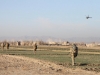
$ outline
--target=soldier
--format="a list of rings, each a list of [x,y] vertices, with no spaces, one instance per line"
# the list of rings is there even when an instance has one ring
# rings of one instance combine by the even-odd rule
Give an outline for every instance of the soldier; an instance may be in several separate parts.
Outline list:
[[[6,47],[6,49],[9,49],[10,44],[7,42],[3,42],[2,41],[1,46],[4,51],[4,47]]]
[[[72,60],[72,64],[74,67],[75,61],[75,57],[77,57],[78,53],[78,48],[74,43],[71,49],[70,47],[71,56]]]
[[[34,54],[36,54],[37,46],[36,42],[33,47],[34,51]]]
[[[2,49],[4,50],[4,47],[5,45],[3,41],[1,44]]]
[[[10,44],[8,43],[6,43],[6,48],[9,49]]]

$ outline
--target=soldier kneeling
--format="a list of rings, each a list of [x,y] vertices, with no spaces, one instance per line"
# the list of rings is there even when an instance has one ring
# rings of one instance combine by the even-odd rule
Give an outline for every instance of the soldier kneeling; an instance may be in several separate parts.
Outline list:
[[[72,64],[74,67],[75,61],[75,57],[77,57],[78,53],[78,48],[74,43],[71,49],[70,47],[70,51],[72,60]]]

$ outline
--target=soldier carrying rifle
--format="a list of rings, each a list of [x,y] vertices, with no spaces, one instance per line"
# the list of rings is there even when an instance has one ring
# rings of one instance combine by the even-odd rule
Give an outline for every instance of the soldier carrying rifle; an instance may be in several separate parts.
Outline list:
[[[34,54],[36,54],[37,46],[36,42],[33,47]]]
[[[72,64],[74,67],[75,63],[75,58],[77,57],[78,53],[78,48],[74,43],[71,49],[70,47],[71,58],[72,60]]]

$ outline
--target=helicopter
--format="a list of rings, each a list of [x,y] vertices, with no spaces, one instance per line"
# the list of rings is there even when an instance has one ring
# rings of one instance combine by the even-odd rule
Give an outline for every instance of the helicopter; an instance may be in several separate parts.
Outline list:
[[[85,17],[87,18],[86,19],[92,18],[93,17],[89,17],[89,15]]]

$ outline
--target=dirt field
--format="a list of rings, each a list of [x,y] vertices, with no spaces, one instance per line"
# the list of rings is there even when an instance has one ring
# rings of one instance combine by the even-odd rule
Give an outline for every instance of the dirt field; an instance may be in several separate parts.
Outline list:
[[[50,62],[46,62],[41,60],[34,59],[26,57],[19,56],[7,55],[0,55],[0,75],[100,75],[100,71],[99,73],[88,71],[83,70],[79,69],[75,69],[75,70],[65,67],[58,65],[55,64]]]

